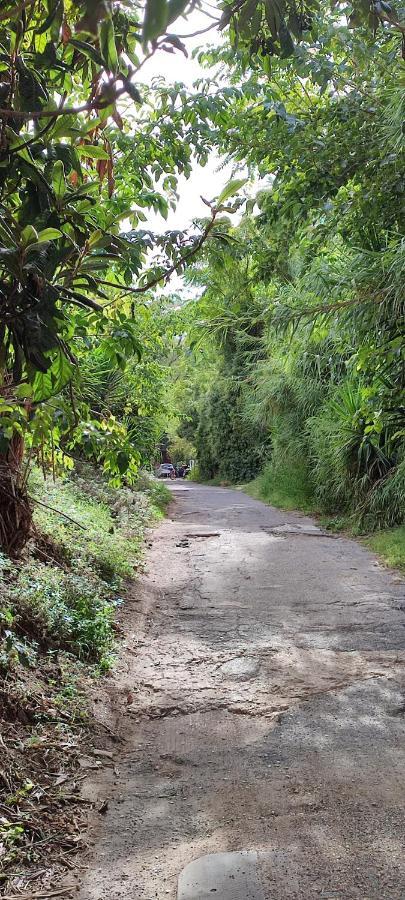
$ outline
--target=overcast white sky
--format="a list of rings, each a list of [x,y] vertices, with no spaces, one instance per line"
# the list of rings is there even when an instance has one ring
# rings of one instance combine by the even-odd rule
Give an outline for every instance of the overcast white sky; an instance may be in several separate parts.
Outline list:
[[[222,189],[232,176],[232,168],[228,165],[224,168],[216,154],[213,153],[205,167],[201,167],[195,163],[192,175],[189,179],[180,176],[178,187],[179,201],[175,211],[170,211],[166,222],[160,215],[150,214],[144,226],[156,231],[163,231],[167,229],[177,229],[182,230],[188,226],[194,218],[206,217],[208,211],[201,199],[201,194],[210,200],[219,195]],[[189,54],[188,59],[179,51],[169,55],[163,51],[157,52],[142,68],[142,81],[150,83],[155,76],[162,76],[171,83],[179,80],[191,89],[197,79],[208,75],[208,71],[200,66],[197,60],[190,57],[194,48],[218,45],[222,39],[218,29],[214,28],[206,34],[191,38],[182,38]],[[185,35],[205,28],[214,22],[199,10],[195,10],[187,19],[181,18],[177,19],[173,27],[173,34]],[[215,15],[214,2],[211,0],[207,9],[210,15]]]

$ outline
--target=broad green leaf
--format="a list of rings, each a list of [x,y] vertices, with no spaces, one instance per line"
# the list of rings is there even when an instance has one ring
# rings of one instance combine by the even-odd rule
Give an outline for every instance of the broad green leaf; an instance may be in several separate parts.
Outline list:
[[[88,244],[89,248],[95,247],[99,241],[103,240],[106,238],[101,230],[98,229],[93,232],[88,241]]]
[[[126,87],[127,92],[131,98],[132,99],[137,103],[142,103],[142,98],[140,93],[136,85],[132,84],[131,82],[127,82]]]
[[[74,47],[79,50],[88,58],[97,65],[104,67],[105,63],[102,56],[96,48],[91,44],[85,41],[80,40],[75,38],[70,38],[69,43]]]
[[[33,388],[31,384],[25,383],[21,383],[15,390],[15,396],[19,399],[23,399],[31,397],[33,392]]]
[[[265,10],[266,18],[270,31],[273,40],[277,40],[281,18],[279,7],[277,0],[265,0]]]
[[[63,162],[61,160],[57,160],[54,165],[52,175],[52,185],[57,201],[61,201],[65,195],[66,191],[65,175],[64,170]]]
[[[25,247],[38,241],[38,233],[34,227],[28,224],[21,232],[21,240],[24,247]]]
[[[279,39],[282,51],[281,55],[284,59],[294,54],[295,48],[293,40],[284,20],[283,18],[279,25]]]
[[[114,74],[118,74],[119,68],[119,61],[116,47],[115,34],[113,22],[111,17],[107,17],[101,24],[99,28],[99,37],[101,54],[106,68]]]
[[[143,44],[145,46],[165,31],[169,20],[169,10],[167,0],[147,0],[146,8],[143,27]]]
[[[9,145],[13,150],[20,157],[30,164],[34,163],[28,149],[24,146],[26,142],[25,142],[24,138],[19,135],[10,127],[6,125],[5,131]]]
[[[40,35],[50,30],[52,41],[57,42],[58,40],[64,12],[64,5],[63,0],[48,0],[48,5],[49,13],[42,25],[36,30],[36,35]]]
[[[61,350],[58,350],[50,366],[46,372],[36,371],[33,381],[33,398],[35,402],[43,402],[61,391],[72,377],[73,367]]]
[[[252,18],[256,10],[257,6],[257,0],[247,0],[247,1],[242,8],[239,18],[239,27],[242,31],[248,24]]]
[[[109,160],[109,153],[102,147],[95,145],[88,145],[80,145],[76,147],[77,152],[81,157],[94,159],[99,160]]]
[[[246,178],[244,179],[232,179],[225,187],[219,196],[217,200],[217,205],[222,205],[225,201],[229,199],[239,192],[243,186],[247,183],[248,179]]]
[[[63,233],[58,229],[52,227],[41,230],[38,234],[37,241],[40,243],[53,240],[56,240],[63,236]]]
[[[173,22],[183,13],[186,8],[188,4],[188,0],[169,0],[167,7],[167,21],[166,26]]]

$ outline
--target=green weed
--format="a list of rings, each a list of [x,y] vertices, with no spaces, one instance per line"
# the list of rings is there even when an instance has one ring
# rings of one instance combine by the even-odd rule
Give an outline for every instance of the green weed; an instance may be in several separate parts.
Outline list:
[[[306,467],[297,461],[275,471],[271,463],[267,464],[259,476],[243,489],[251,496],[280,508],[289,509],[300,509],[306,512],[316,512],[311,483],[309,483]]]
[[[389,566],[398,568],[405,572],[405,526],[379,532],[378,531],[364,539],[365,544],[375,553],[380,556],[385,563]]]
[[[35,523],[37,535],[32,547],[33,554],[26,564],[18,566],[0,556],[0,572],[3,576],[2,609],[0,616],[0,664],[3,671],[16,663],[35,665],[35,652],[64,651],[97,667],[99,671],[107,671],[112,664],[114,648],[113,621],[116,607],[121,601],[119,595],[124,579],[134,576],[142,561],[144,530],[152,520],[160,517],[171,496],[167,488],[146,475],[142,476],[138,490],[110,488],[102,477],[88,468],[83,467],[70,479],[44,482],[40,473],[36,470],[31,477],[30,491],[39,501],[35,508]]]

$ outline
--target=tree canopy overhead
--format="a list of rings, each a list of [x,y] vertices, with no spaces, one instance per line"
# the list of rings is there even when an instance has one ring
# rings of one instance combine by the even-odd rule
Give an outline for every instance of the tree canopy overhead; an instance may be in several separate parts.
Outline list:
[[[213,209],[209,220],[194,234],[169,233],[159,237],[142,228],[148,210],[157,210],[165,217],[170,203],[174,204],[178,174],[189,174],[194,147],[197,159],[206,149],[208,126],[200,99],[191,129],[184,121],[171,129],[167,123],[167,107],[178,91],[139,85],[139,71],[153,52],[184,52],[183,43],[172,34],[160,36],[187,6],[184,2],[167,4],[164,24],[158,22],[150,4],[145,9],[134,3],[86,2],[36,1],[2,4],[0,20],[1,118],[0,199],[0,341],[2,349],[1,452],[5,509],[0,530],[4,546],[24,542],[23,517],[29,529],[29,511],[20,479],[23,438],[37,451],[60,445],[63,455],[76,446],[85,426],[95,457],[104,456],[109,471],[118,476],[139,459],[112,415],[93,417],[78,383],[84,371],[82,362],[99,347],[108,365],[120,369],[127,359],[141,355],[139,324],[133,301],[183,266],[213,230],[217,211]],[[42,405],[60,395],[62,407],[42,409]]]
[[[179,327],[165,302],[159,305],[154,294],[172,273],[188,270],[201,253],[229,274],[230,296],[214,320],[242,315],[250,359],[252,339],[264,341],[269,322],[307,321],[309,316],[361,308],[371,327],[395,342],[386,300],[364,307],[369,285],[374,299],[384,283],[399,304],[401,214],[403,90],[400,61],[404,30],[402,11],[384,2],[337,4],[272,0],[220,4],[219,12],[207,7],[207,32],[214,28],[224,35],[220,47],[201,47],[200,60],[214,69],[191,91],[169,79],[172,53],[185,54],[193,9],[206,6],[182,0],[149,0],[145,3],[54,0],[4,1],[0,13],[0,344],[1,348],[0,449],[1,471],[0,540],[5,549],[18,552],[30,530],[30,510],[25,484],[31,458],[45,466],[69,465],[82,454],[104,467],[112,479],[134,478],[139,465],[150,460],[170,402],[165,385],[169,346]],[[195,161],[203,166],[213,150],[272,184],[272,189],[258,196],[260,215],[240,226],[246,247],[241,256],[239,233],[230,226],[229,214],[240,208],[238,177],[216,201],[207,200],[207,218],[185,233],[174,229],[157,236],[148,227],[148,211],[166,214],[177,201],[178,176],[190,174]],[[352,352],[363,351],[361,370],[382,365],[386,344],[360,336],[358,328]],[[167,80],[143,84],[144,64],[158,51],[167,58]],[[218,301],[219,281],[212,268],[206,295]],[[257,460],[263,460],[268,441],[265,434]],[[256,208],[253,199],[247,203],[248,218]],[[246,356],[238,379],[247,377]],[[351,281],[351,266],[356,266],[356,282]],[[299,280],[290,273],[296,264]],[[267,358],[263,345],[258,358]]]

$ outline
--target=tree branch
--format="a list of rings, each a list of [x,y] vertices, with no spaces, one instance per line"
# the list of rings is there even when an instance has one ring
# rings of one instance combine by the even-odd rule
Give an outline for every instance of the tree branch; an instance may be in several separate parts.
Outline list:
[[[179,259],[165,270],[159,275],[152,278],[146,285],[137,287],[130,287],[103,280],[98,280],[100,284],[112,287],[124,292],[123,296],[137,294],[145,293],[154,287],[162,281],[167,281],[171,276],[179,267],[186,263],[197,254],[207,239],[214,226],[219,210],[218,208],[212,209],[212,215],[197,243]],[[115,298],[101,308],[104,309],[114,304],[118,298]],[[122,295],[119,299],[123,299]]]
[[[346,309],[358,305],[373,303],[378,304],[383,302],[386,298],[383,296],[378,296],[372,295],[362,298],[357,297],[346,301],[340,301],[330,304],[321,304],[314,306],[303,307],[301,310],[288,310],[290,319],[295,319],[303,316],[307,316],[325,314],[336,312],[342,309]]]
[[[76,115],[83,112],[88,112],[105,108],[113,103],[125,92],[125,88],[116,91],[114,97],[110,100],[104,100],[97,98],[92,102],[84,104],[79,107],[68,107],[51,110],[21,111],[8,108],[6,109],[0,109],[0,117],[9,118],[15,118],[23,120],[50,118],[55,118],[64,115]]]
[[[210,25],[203,29],[195,31],[196,32],[185,34],[176,34],[176,37],[182,38],[190,38],[204,34],[211,30],[219,25],[220,20],[216,19],[213,24]]]
[[[86,527],[60,510],[53,507],[39,500],[35,497],[29,494],[29,499],[33,502],[43,507],[60,515],[78,527],[85,531],[86,531]]]

